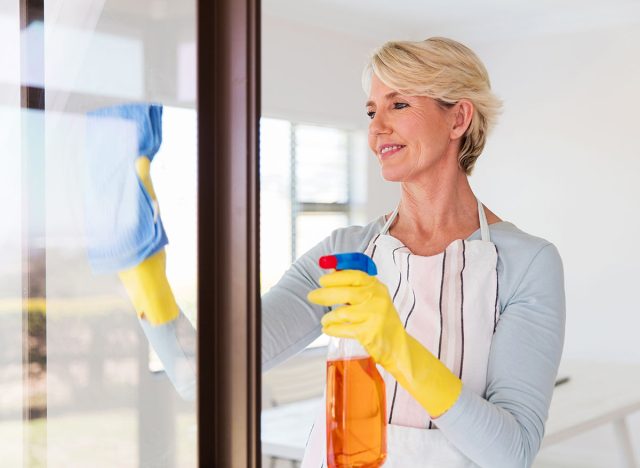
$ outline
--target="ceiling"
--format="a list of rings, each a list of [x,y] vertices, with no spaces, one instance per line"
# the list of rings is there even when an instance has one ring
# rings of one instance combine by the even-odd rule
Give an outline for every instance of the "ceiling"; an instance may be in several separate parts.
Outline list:
[[[351,35],[366,41],[378,42],[392,38],[417,40],[436,35],[451,35],[462,40],[475,41],[505,39],[562,33],[640,23],[640,0],[614,0],[605,2],[596,0],[492,0],[486,1],[462,0],[455,3],[447,0],[359,0],[263,0],[262,5],[263,14]]]

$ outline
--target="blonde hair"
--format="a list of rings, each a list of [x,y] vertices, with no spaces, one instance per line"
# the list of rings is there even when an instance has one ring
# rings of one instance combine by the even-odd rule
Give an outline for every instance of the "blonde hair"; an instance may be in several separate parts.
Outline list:
[[[494,125],[500,112],[502,103],[491,91],[490,81],[486,68],[474,52],[462,44],[447,38],[434,37],[421,41],[389,41],[374,51],[363,73],[363,87],[368,93],[373,74],[387,86],[403,94],[429,97],[435,99],[445,106],[452,106],[461,99],[469,99],[473,104],[474,109],[471,122],[463,137],[458,157],[459,165],[467,175],[471,175],[476,161],[485,146],[487,135]]]

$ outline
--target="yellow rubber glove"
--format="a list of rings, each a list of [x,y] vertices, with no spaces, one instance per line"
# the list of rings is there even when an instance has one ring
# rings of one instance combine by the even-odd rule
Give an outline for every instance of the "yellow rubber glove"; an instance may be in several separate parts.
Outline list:
[[[166,275],[166,252],[163,248],[136,266],[118,273],[121,280],[131,300],[138,315],[155,325],[163,324],[175,319],[179,314],[179,309]],[[137,174],[154,203],[154,219],[159,215],[157,199],[150,177],[150,160],[144,156],[137,158],[135,165]]]
[[[427,349],[405,331],[388,291],[387,287],[376,278],[358,270],[343,270],[330,273],[320,277],[321,288],[311,291],[308,295],[308,301],[325,306],[331,306],[337,304],[346,304],[325,315],[322,320],[323,332],[333,337],[357,339],[374,360],[387,370],[425,409],[432,418],[442,415],[458,400],[462,387],[462,381],[455,375]]]

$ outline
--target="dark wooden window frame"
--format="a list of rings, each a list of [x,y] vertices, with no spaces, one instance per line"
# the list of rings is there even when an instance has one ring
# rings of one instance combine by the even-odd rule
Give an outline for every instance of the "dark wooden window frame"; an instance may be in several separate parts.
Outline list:
[[[260,340],[258,135],[260,111],[260,0],[198,0],[198,323],[198,453],[200,466],[233,467],[260,467]]]

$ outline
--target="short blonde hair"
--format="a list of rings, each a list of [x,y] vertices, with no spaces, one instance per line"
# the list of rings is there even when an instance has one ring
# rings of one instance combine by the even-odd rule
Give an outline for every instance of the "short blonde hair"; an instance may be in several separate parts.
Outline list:
[[[463,137],[458,157],[459,165],[467,175],[471,175],[476,161],[485,146],[487,134],[494,126],[503,103],[491,91],[490,81],[486,68],[474,52],[462,44],[447,38],[434,37],[421,41],[389,41],[374,51],[363,73],[363,87],[368,93],[373,73],[387,86],[403,94],[431,97],[447,107],[464,98],[473,102],[474,110],[471,122]]]

